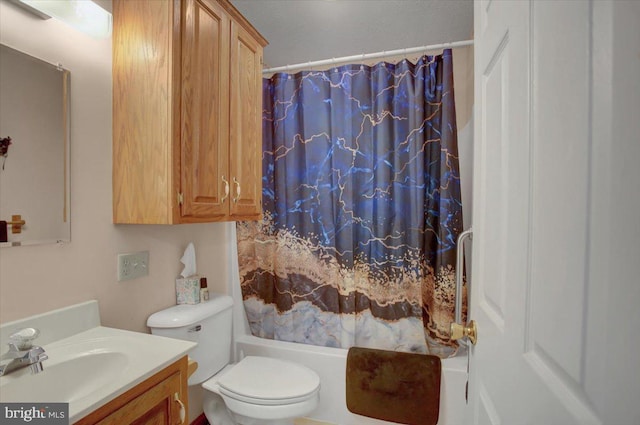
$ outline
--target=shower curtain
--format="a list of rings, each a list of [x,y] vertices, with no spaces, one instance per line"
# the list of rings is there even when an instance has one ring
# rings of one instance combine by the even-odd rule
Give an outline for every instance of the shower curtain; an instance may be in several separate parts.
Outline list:
[[[458,162],[451,50],[445,50],[442,55],[421,57],[415,64],[405,60],[397,64],[381,63],[374,66],[348,65],[326,71],[306,71],[291,75],[281,73],[263,81],[263,221],[238,223],[237,231],[240,278],[246,314],[253,334],[265,338],[335,347],[357,346],[402,351],[451,355],[457,345],[449,341],[449,326],[453,319],[455,288],[455,252],[457,236],[463,228]]]

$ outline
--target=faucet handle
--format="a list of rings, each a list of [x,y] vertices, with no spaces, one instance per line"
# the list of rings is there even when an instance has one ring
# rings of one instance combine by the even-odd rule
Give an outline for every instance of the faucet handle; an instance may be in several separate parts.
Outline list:
[[[15,332],[9,336],[9,343],[10,347],[21,351],[26,350],[32,348],[32,341],[36,339],[40,334],[40,330],[33,328],[24,328]]]

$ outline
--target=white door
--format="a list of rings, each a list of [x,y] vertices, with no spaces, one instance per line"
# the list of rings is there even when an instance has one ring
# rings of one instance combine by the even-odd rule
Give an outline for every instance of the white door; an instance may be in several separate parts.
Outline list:
[[[578,425],[589,424],[640,425],[640,279],[636,270],[640,265],[640,56],[640,1],[485,1],[475,2],[475,76],[476,122],[474,164],[473,261],[470,316],[478,325],[478,343],[471,351],[468,424],[503,424]]]

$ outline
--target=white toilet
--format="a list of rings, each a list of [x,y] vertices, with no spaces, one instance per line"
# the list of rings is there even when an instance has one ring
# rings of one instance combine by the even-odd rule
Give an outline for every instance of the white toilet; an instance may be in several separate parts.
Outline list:
[[[209,423],[217,425],[283,425],[293,423],[293,418],[305,416],[316,408],[319,399],[320,379],[314,371],[304,366],[291,362],[267,357],[247,356],[235,364],[229,364],[231,357],[232,311],[233,299],[227,295],[212,294],[209,301],[194,305],[177,305],[153,314],[148,318],[147,325],[153,334],[168,337],[197,342],[197,346],[188,355],[198,363],[198,368],[188,381],[188,386],[201,384],[205,391],[203,409]]]

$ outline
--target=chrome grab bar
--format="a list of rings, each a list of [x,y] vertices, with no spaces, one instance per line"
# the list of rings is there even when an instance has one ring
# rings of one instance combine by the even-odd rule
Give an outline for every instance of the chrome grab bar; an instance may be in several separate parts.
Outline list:
[[[462,290],[463,282],[464,256],[464,242],[467,238],[472,239],[473,230],[470,228],[459,235],[457,240],[456,279],[455,309],[455,323],[462,323]]]
[[[462,323],[462,291],[463,281],[464,259],[464,242],[467,238],[471,240],[473,232],[472,228],[469,229],[461,233],[458,237],[457,243],[456,274],[455,312],[455,321],[451,325],[451,339],[454,340],[462,339],[466,337],[475,345],[476,335],[475,325],[474,321]]]

